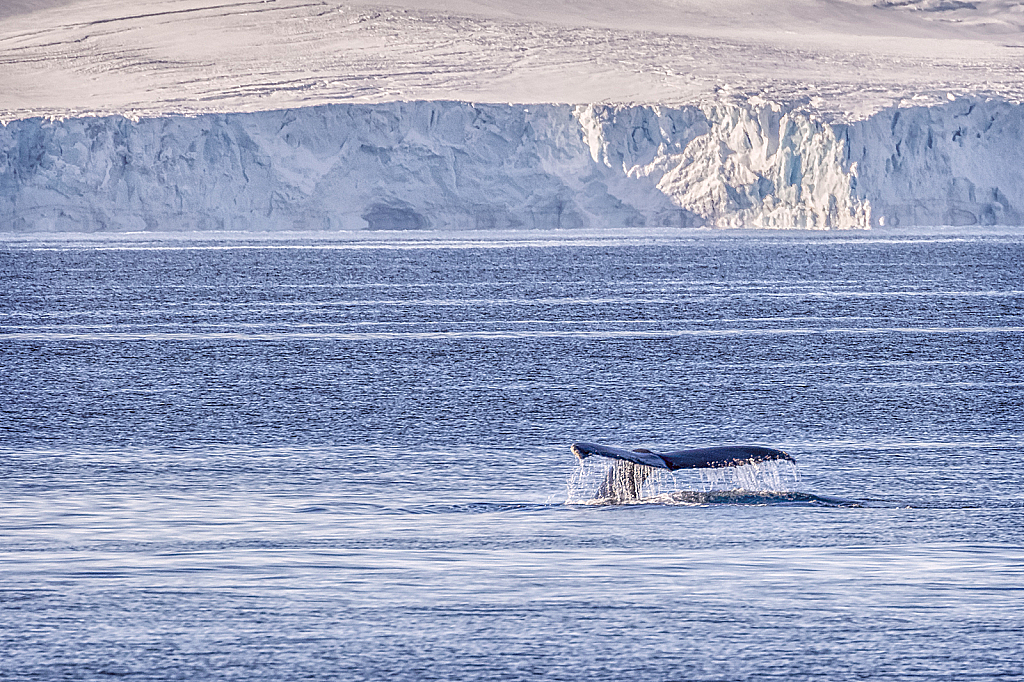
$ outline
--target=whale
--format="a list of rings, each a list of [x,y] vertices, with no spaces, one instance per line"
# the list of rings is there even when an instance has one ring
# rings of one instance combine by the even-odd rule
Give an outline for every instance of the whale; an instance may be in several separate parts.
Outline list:
[[[684,469],[734,467],[767,461],[784,460],[796,463],[795,459],[784,451],[762,446],[747,446],[737,445],[696,448],[659,453],[643,448],[633,450],[585,442],[572,443],[571,451],[581,461],[588,457],[597,456],[615,460],[615,465],[610,468],[595,497],[615,503],[627,502],[640,499],[642,485],[655,469],[675,470]]]
[[[787,460],[795,463],[795,459],[784,451],[762,446],[746,446],[730,445],[678,450],[664,453],[657,453],[647,449],[639,448],[633,450],[585,442],[572,443],[571,451],[580,460],[590,456],[599,456],[672,471],[682,469],[730,467],[772,460]]]

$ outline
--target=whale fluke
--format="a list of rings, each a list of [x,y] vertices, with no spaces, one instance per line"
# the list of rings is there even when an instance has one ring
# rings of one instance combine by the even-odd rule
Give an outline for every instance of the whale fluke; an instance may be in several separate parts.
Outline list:
[[[663,453],[657,453],[644,449],[630,450],[590,443],[572,443],[571,450],[580,461],[590,456],[600,456],[616,460],[599,488],[595,499],[605,500],[615,503],[627,502],[640,499],[642,485],[655,469],[676,470],[680,469],[734,467],[759,462],[774,460],[795,461],[790,455],[780,450],[759,446],[722,446],[680,450]]]
[[[644,449],[632,450],[590,443],[580,442],[572,444],[571,449],[574,455],[581,460],[590,456],[601,456],[656,468],[672,470],[695,468],[708,468],[731,467],[772,460],[784,460],[795,462],[793,457],[781,450],[760,446],[720,446],[679,450],[663,453],[657,453]]]

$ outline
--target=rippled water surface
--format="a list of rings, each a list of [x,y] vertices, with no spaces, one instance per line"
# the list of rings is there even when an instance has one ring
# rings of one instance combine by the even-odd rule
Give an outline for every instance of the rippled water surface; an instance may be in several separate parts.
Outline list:
[[[1012,234],[850,235],[692,233],[677,238],[432,241],[97,239],[10,240],[0,248],[0,678],[7,680],[699,680],[1024,679],[1024,409],[1024,237]],[[574,440],[663,449],[733,442],[785,448],[798,468],[743,476],[661,475],[642,504],[586,505],[600,471],[579,470],[568,449]]]

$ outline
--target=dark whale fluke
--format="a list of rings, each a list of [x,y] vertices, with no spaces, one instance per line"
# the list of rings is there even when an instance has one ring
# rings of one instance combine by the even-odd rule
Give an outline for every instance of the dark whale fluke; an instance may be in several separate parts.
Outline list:
[[[581,442],[570,446],[573,453],[580,461],[590,456],[599,456],[615,459],[615,465],[609,471],[597,492],[596,499],[622,502],[640,499],[641,487],[655,469],[676,470],[680,469],[732,467],[770,460],[782,460],[795,461],[790,455],[780,450],[759,446],[724,446],[690,449],[659,453],[644,449],[631,450]]]
[[[779,460],[796,461],[784,451],[761,446],[721,446],[679,450],[663,453],[657,453],[644,449],[630,450],[590,443],[580,442],[572,444],[571,449],[574,455],[581,460],[589,456],[600,456],[627,461],[651,467],[672,470],[692,468],[712,468],[738,466],[764,461]]]

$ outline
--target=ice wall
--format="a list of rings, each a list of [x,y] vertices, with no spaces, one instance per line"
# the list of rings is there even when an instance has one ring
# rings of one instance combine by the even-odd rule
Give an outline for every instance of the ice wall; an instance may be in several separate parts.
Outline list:
[[[456,102],[408,102],[371,105],[335,105],[283,111],[129,119],[120,116],[10,122],[0,130],[0,231],[48,231],[573,228],[631,226],[674,226],[860,228],[883,224],[1022,224],[1024,205],[1024,107],[1006,102],[963,99],[939,107],[891,109],[854,123],[833,123],[754,98],[746,103],[715,103],[673,108],[653,106],[479,105]]]

